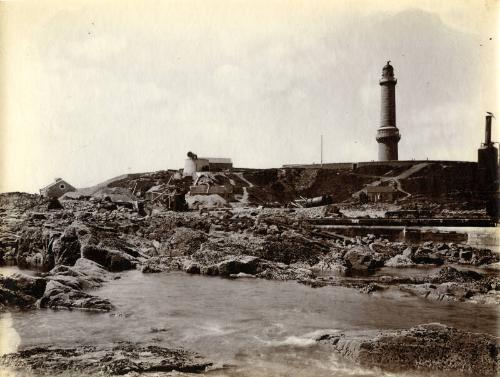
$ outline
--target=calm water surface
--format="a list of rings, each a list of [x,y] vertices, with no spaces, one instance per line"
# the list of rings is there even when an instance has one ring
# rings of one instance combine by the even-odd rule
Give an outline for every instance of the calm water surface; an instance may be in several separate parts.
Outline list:
[[[438,303],[408,296],[401,297],[394,292],[381,296],[361,294],[352,289],[337,287],[312,288],[293,282],[281,282],[252,279],[231,280],[180,273],[144,274],[137,271],[130,271],[90,293],[110,299],[117,311],[110,313],[95,313],[43,310],[12,313],[1,318],[0,331],[6,333],[15,329],[18,338],[12,338],[10,347],[49,344],[68,346],[79,344],[95,344],[122,341],[153,342],[165,346],[178,346],[195,351],[215,362],[217,367],[229,366],[223,369],[219,368],[208,374],[216,376],[369,376],[394,375],[359,368],[340,360],[315,344],[314,338],[328,331],[405,328],[422,323],[437,322],[477,332],[497,334],[497,307],[457,303]],[[418,374],[403,374],[410,377]]]

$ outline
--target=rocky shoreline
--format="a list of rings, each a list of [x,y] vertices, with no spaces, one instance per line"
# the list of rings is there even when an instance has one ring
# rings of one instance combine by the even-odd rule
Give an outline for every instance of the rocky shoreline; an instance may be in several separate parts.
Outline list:
[[[475,248],[465,244],[430,242],[415,245],[389,241],[372,235],[350,238],[311,225],[307,221],[314,209],[301,210],[252,208],[178,213],[158,210],[148,215],[141,215],[130,208],[111,206],[104,200],[69,200],[59,209],[48,209],[47,201],[34,194],[1,194],[0,207],[3,214],[0,231],[0,262],[43,271],[31,276],[17,273],[7,277],[0,275],[0,311],[44,308],[97,311],[113,311],[113,303],[106,299],[92,295],[92,290],[111,280],[120,278],[119,272],[135,268],[147,273],[182,270],[187,273],[230,278],[250,277],[275,280],[293,280],[312,287],[339,286],[349,287],[369,295],[395,289],[403,295],[412,295],[435,301],[460,301],[472,304],[500,304],[500,279],[496,271],[500,260],[499,255],[487,249]],[[383,335],[373,338],[332,335],[319,340],[320,344],[329,343],[343,356],[367,366],[418,369],[424,365],[432,370],[470,372],[460,362],[450,364],[451,356],[462,338],[477,342],[478,368],[472,369],[493,376],[498,362],[497,347],[493,340],[452,329],[433,326],[426,326]],[[419,361],[407,362],[397,355],[389,365],[376,349],[393,350],[379,339],[393,339],[416,352],[415,339],[423,341],[421,358],[433,349],[443,349],[440,343],[426,340],[428,335],[432,339],[447,336],[447,353],[426,363]],[[5,365],[46,369],[47,365],[40,361],[44,355],[58,355],[59,349],[55,348],[26,350],[3,357],[1,361]],[[71,357],[85,353],[114,354],[110,351],[79,346],[60,359],[83,370]],[[398,272],[407,269],[421,269],[422,273],[413,275],[380,273],[387,268]],[[139,372],[156,369],[141,369],[144,362],[132,361],[126,368]],[[188,357],[181,362],[191,365]]]

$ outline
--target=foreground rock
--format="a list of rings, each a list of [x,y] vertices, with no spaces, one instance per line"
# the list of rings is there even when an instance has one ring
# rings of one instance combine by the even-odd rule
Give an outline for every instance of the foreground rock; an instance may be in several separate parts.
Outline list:
[[[488,335],[471,333],[439,324],[425,324],[405,330],[389,331],[383,331],[376,334],[349,334],[345,333],[324,335],[316,340],[321,344],[328,345],[338,354],[359,364],[366,367],[375,367],[389,371],[412,370],[453,372],[473,376],[496,376],[498,369],[498,346],[493,337]]]
[[[19,309],[30,309],[36,307],[58,309],[75,309],[93,311],[109,311],[114,309],[109,300],[91,295],[83,291],[85,290],[99,287],[106,281],[110,280],[110,274],[96,263],[84,258],[79,258],[73,266],[57,266],[42,277],[35,277],[18,273],[5,277],[0,275],[0,310],[5,310],[9,307]]]
[[[33,307],[37,299],[41,298],[43,296],[46,286],[46,280],[42,278],[38,278],[26,275],[20,273],[16,273],[8,277],[0,276],[0,311],[8,307],[13,307],[21,309],[25,309]]]
[[[39,375],[67,375],[72,373],[109,376],[126,374],[132,372],[140,373],[153,372],[169,372],[174,370],[182,372],[197,373],[203,372],[212,364],[194,353],[180,349],[172,349],[151,345],[140,345],[129,343],[119,343],[105,346],[81,346],[70,348],[60,348],[52,346],[27,348],[18,352],[5,355],[0,358],[0,364],[4,366],[22,371],[30,370]]]
[[[61,309],[75,309],[91,311],[111,311],[113,308],[109,300],[91,295],[80,290],[75,289],[67,285],[62,284],[54,280],[50,280],[48,283],[44,294],[37,304],[42,308]]]
[[[110,271],[122,271],[135,268],[137,263],[135,258],[125,252],[118,250],[113,250],[100,247],[93,245],[87,245],[82,248],[81,253],[82,257],[93,261],[97,263]]]
[[[43,295],[38,302],[38,306],[42,308],[63,309],[73,309],[93,311],[109,311],[114,309],[109,300],[91,295],[82,290],[100,287],[103,282],[110,280],[110,274],[96,263],[85,258],[81,258],[76,261],[74,266],[70,267],[66,266],[60,266],[56,267],[46,276],[47,282]]]

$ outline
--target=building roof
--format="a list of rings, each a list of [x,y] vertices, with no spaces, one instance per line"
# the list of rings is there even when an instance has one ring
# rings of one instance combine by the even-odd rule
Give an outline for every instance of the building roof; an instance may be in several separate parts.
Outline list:
[[[398,191],[393,187],[391,186],[366,186],[364,190],[368,193],[389,193]]]
[[[205,157],[201,157],[197,159],[204,159],[208,160],[209,163],[229,164],[232,164],[232,160],[229,158],[221,158]]]
[[[61,178],[56,178],[55,181],[41,188],[40,190],[45,190],[60,184],[64,184],[67,188],[74,189],[75,189],[73,186],[63,179]]]

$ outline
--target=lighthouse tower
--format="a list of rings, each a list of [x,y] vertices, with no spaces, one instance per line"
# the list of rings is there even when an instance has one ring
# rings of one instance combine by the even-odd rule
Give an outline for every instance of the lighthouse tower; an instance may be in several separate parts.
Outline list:
[[[381,89],[381,110],[380,127],[377,131],[376,139],[379,145],[378,157],[379,161],[383,161],[398,160],[398,143],[401,137],[398,129],[396,126],[396,114],[395,91],[397,80],[394,76],[394,71],[389,60],[383,68],[382,77],[379,82]]]

